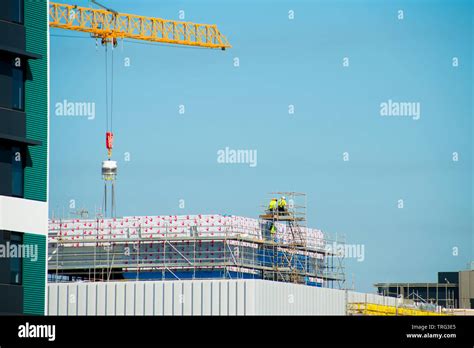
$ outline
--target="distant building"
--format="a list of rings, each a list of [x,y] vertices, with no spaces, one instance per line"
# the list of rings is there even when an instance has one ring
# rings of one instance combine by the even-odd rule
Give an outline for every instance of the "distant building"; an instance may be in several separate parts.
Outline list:
[[[48,212],[47,194],[48,142],[48,1],[2,0],[0,4],[0,299],[0,314],[32,314],[43,315],[45,311],[46,271],[46,243]]]
[[[433,303],[448,308],[455,308],[474,309],[474,261],[471,265],[471,269],[457,272],[438,272],[438,281],[434,283],[377,283],[373,285],[378,288],[378,293],[382,295],[407,298],[424,302]]]

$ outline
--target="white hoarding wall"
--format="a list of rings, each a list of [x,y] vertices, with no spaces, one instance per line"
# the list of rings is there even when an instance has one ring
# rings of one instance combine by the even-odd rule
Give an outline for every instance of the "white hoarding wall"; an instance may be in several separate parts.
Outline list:
[[[390,305],[395,305],[396,299],[372,294],[356,293],[356,292],[260,280],[193,280],[191,281],[130,281],[83,283],[52,283],[48,285],[48,315],[55,315],[345,315],[347,302],[366,302]]]

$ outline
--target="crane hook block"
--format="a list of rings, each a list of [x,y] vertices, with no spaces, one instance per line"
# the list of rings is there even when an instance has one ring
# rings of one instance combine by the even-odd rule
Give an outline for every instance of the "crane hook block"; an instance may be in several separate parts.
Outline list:
[[[112,132],[106,132],[106,146],[108,153],[110,159],[112,151],[113,145],[113,139],[114,137]]]

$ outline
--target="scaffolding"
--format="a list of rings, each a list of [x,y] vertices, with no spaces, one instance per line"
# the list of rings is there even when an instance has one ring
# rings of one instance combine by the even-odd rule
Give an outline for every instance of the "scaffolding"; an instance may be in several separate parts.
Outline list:
[[[298,283],[304,283],[305,281],[303,270],[307,271],[311,266],[307,263],[312,261],[306,256],[308,251],[306,239],[303,233],[303,229],[306,229],[306,195],[302,193],[290,192],[271,192],[271,197],[267,201],[274,200],[275,207],[264,206],[264,213],[259,216],[262,222],[262,229],[271,233],[266,233],[266,239],[270,242],[263,244],[264,253],[270,257],[272,261],[272,269],[268,271],[263,271],[263,278],[278,281]],[[287,230],[287,240],[279,238],[270,230],[278,223],[284,223]],[[282,251],[284,246],[288,248],[287,252]],[[285,206],[280,206],[281,201],[285,202]]]
[[[343,268],[339,267],[340,255],[326,249],[326,244],[343,241],[329,240],[327,235],[318,230],[301,226],[302,220],[298,220],[298,226],[288,227],[287,221],[276,220],[277,231],[275,240],[268,239],[267,220],[215,214],[211,215],[152,216],[113,218],[49,220],[49,255],[48,259],[49,281],[104,281],[122,279],[151,280],[202,279],[271,279],[279,281],[296,281],[307,285],[339,288],[344,282]],[[301,236],[297,244],[293,241],[295,232]]]

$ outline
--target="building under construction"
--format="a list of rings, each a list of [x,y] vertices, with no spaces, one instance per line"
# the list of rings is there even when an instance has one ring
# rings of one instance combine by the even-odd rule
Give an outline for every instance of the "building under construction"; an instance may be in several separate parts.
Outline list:
[[[289,192],[279,192],[274,195],[286,195],[288,205],[283,211],[263,209],[258,219],[229,215],[136,216],[118,218],[72,219],[54,219],[49,222],[49,252],[48,265],[50,282],[75,280],[100,281],[123,279],[146,280],[221,279],[262,279],[303,284],[320,287],[343,288],[345,279],[342,255],[327,246],[344,245],[344,239],[306,226],[306,198],[304,194]]]
[[[49,254],[48,315],[366,315],[451,315],[440,307],[405,299],[351,291],[345,286],[344,259],[337,251],[344,248],[344,239],[306,226],[306,198],[304,194],[289,192],[276,192],[271,197],[285,197],[286,206],[274,208],[265,205],[258,219],[229,215],[136,216],[117,218],[52,219],[49,224]]]

